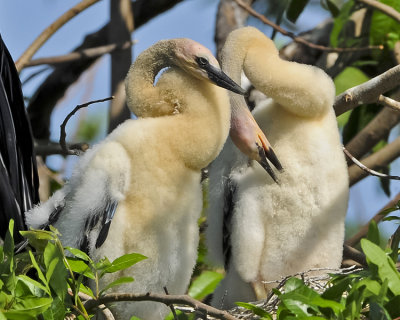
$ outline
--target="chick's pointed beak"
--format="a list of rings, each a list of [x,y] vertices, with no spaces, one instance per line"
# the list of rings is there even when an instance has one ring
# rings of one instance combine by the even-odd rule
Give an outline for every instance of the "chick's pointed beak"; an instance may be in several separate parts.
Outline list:
[[[243,89],[220,69],[219,69],[215,67],[210,64],[207,65],[202,68],[207,72],[208,77],[212,82],[221,87],[241,95],[245,95],[247,91]]]
[[[237,97],[231,97],[232,112],[230,136],[231,136],[232,140],[242,153],[246,154],[250,159],[255,160],[262,166],[276,183],[279,183],[279,180],[271,167],[269,162],[271,162],[275,168],[281,171],[283,170],[282,166],[265,135],[259,127],[253,116],[245,104],[243,97],[235,98]]]

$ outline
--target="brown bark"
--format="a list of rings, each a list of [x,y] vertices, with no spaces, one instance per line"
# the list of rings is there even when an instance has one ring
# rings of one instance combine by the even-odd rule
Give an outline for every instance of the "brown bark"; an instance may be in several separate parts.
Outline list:
[[[124,81],[128,69],[129,69],[132,59],[132,54],[130,48],[124,50],[116,51],[111,54],[111,94],[114,98],[109,109],[108,133],[112,131],[121,123],[130,117],[130,112],[126,105]],[[108,36],[109,42],[113,42],[122,43],[126,41],[129,41],[134,27],[134,18],[132,12],[130,0],[110,0],[110,17],[109,32]]]

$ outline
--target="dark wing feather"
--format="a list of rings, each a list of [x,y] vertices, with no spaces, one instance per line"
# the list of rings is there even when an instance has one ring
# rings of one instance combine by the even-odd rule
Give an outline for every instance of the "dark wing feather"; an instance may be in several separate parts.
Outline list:
[[[0,158],[0,237],[4,238],[5,233],[8,227],[8,222],[11,218],[15,220],[15,230],[22,230],[26,229],[23,216],[23,213],[28,210],[39,201],[38,190],[39,183],[33,144],[32,132],[24,104],[21,86],[19,77],[13,61],[0,35]],[[20,234],[14,232],[16,240],[21,240]]]
[[[237,187],[233,181],[229,178],[226,179],[224,194],[223,220],[223,244],[224,264],[225,270],[228,270],[229,268],[231,257],[231,229],[232,225],[231,223],[234,212],[234,202],[236,189]]]
[[[116,211],[118,205],[118,201],[114,200],[107,193],[105,196],[105,204],[104,209],[95,214],[91,215],[86,219],[84,229],[84,234],[79,245],[79,249],[89,254],[89,238],[91,233],[95,230],[99,230],[96,240],[95,245],[96,249],[100,247],[105,241],[108,235],[112,220]]]

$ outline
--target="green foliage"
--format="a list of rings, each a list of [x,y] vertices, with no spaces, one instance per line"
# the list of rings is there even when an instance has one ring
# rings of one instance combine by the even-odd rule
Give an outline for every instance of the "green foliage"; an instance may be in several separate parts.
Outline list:
[[[374,10],[371,20],[370,39],[371,45],[379,45],[384,44],[390,48],[393,48],[395,41],[399,38],[400,30],[400,25],[397,21],[385,14],[377,10]],[[400,2],[397,0],[380,0],[381,3],[388,5],[393,8],[397,11],[400,11]]]
[[[188,294],[192,297],[196,299],[201,300],[205,298],[205,297],[213,292],[219,283],[223,279],[223,275],[217,272],[211,271],[203,271],[200,276],[195,279],[190,286]]]
[[[321,294],[306,286],[303,281],[297,278],[288,279],[281,291],[274,289],[274,293],[278,296],[280,302],[277,312],[277,320],[307,319],[338,319],[342,320],[363,319],[398,319],[400,315],[400,274],[395,265],[398,257],[398,242],[390,249],[385,251],[378,246],[380,236],[376,224],[371,224],[368,234],[369,239],[361,239],[361,246],[367,260],[368,270],[362,270],[349,274],[332,274],[329,285],[322,294]],[[272,319],[271,315],[265,311],[253,305],[246,303],[237,303],[238,305],[250,310],[263,319]],[[396,254],[392,255],[394,250]]]
[[[130,267],[146,258],[142,255],[133,253],[124,255],[111,262],[105,258],[98,262],[94,262],[86,253],[74,248],[63,248],[58,236],[58,232],[54,228],[50,231],[40,230],[24,231],[20,233],[28,240],[30,245],[34,250],[30,249],[26,252],[14,254],[13,221],[10,221],[9,230],[6,235],[3,247],[0,247],[0,319],[13,319],[20,320],[25,319],[61,320],[74,310],[78,312],[78,319],[88,319],[92,316],[84,307],[78,293],[82,292],[96,299],[102,296],[106,291],[119,285],[134,281],[133,277],[122,277],[109,284],[100,291],[93,292],[86,284],[90,278],[93,282],[98,289],[98,282],[105,274],[117,272]],[[71,256],[66,256],[65,250],[70,252]]]
[[[361,84],[369,80],[368,76],[358,68],[354,67],[347,67],[335,77],[334,82],[336,89],[336,96],[348,89]],[[353,111],[349,111],[337,117],[338,125],[342,128],[348,122],[350,115]]]

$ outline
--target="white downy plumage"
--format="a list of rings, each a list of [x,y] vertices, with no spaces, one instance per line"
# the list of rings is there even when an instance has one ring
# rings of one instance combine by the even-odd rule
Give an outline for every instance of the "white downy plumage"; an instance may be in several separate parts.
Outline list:
[[[84,249],[95,259],[106,257],[112,260],[124,254],[135,252],[145,255],[147,259],[126,270],[107,276],[101,286],[121,276],[133,276],[136,281],[118,287],[118,291],[142,293],[150,292],[163,293],[164,286],[173,294],[181,294],[186,291],[197,256],[198,234],[197,220],[202,209],[202,197],[200,181],[200,170],[208,165],[220,152],[229,132],[230,112],[229,100],[225,90],[216,86],[212,82],[236,92],[244,91],[221,71],[216,60],[208,49],[189,39],[174,39],[159,42],[142,53],[131,67],[126,80],[127,102],[132,111],[143,111],[154,116],[150,118],[126,121],[117,128],[102,142],[86,153],[80,160],[69,182],[46,202],[25,214],[27,223],[30,227],[39,228],[51,223],[61,232],[63,245]],[[133,315],[150,320],[161,319],[170,310],[162,304],[153,302],[121,302],[113,305],[112,310],[118,319],[128,319]],[[156,87],[152,86],[159,70],[170,65],[171,71],[162,76]],[[174,112],[164,116],[163,107]]]
[[[272,285],[263,285],[261,281],[276,280],[283,276],[318,267],[340,267],[344,234],[344,222],[348,199],[348,176],[334,112],[332,107],[335,92],[332,80],[321,70],[315,67],[281,60],[273,42],[255,28],[247,27],[233,31],[229,36],[223,50],[222,68],[235,81],[239,82],[242,69],[253,85],[270,98],[254,108],[253,115],[273,146],[284,170],[279,176],[280,184],[276,184],[257,163],[249,163],[247,158],[237,150],[229,138],[219,157],[212,163],[210,171],[210,202],[208,216],[207,242],[211,259],[227,267],[227,275],[213,296],[213,304],[218,307],[230,308],[237,301],[251,301],[264,297]]]

